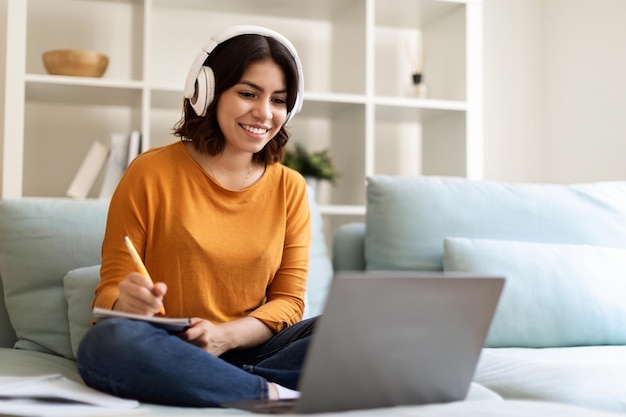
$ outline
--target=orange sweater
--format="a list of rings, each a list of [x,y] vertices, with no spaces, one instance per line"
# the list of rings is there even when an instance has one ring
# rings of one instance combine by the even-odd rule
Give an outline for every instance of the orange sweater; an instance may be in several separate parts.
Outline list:
[[[111,200],[102,250],[101,282],[96,290],[95,306],[111,309],[119,294],[118,284],[129,272],[137,270],[124,245],[124,236],[128,235],[135,245],[153,280],[166,282],[168,290],[164,298],[164,307],[169,317],[201,317],[217,324],[248,316],[256,317],[276,332],[301,320],[304,308],[304,295],[310,243],[310,219],[305,182],[300,174],[280,164],[270,165],[257,183],[241,191],[226,190],[214,182],[191,156],[180,141],[169,145],[148,151],[138,156],[128,168]]]

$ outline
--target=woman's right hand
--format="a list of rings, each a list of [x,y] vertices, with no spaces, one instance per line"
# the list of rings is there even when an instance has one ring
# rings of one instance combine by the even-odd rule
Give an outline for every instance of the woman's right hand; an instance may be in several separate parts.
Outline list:
[[[137,272],[132,272],[122,281],[118,284],[119,292],[119,297],[113,307],[114,310],[123,311],[129,313],[147,315],[152,316],[158,313],[163,303],[163,298],[167,290],[166,284],[162,282],[153,283],[149,278]]]

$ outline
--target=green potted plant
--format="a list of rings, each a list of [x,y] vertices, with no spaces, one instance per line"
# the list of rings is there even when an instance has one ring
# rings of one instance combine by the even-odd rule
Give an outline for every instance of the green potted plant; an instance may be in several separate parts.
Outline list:
[[[315,152],[309,152],[302,144],[296,143],[292,149],[286,149],[283,159],[283,164],[301,173],[306,178],[312,178],[319,181],[328,181],[334,185],[339,175],[335,167],[327,149]]]

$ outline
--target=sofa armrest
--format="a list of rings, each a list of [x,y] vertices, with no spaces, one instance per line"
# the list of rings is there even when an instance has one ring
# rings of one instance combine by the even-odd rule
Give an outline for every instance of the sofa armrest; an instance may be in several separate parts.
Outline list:
[[[365,270],[365,264],[364,245],[366,228],[364,223],[348,223],[339,227],[333,237],[333,267],[334,271],[361,270]]]

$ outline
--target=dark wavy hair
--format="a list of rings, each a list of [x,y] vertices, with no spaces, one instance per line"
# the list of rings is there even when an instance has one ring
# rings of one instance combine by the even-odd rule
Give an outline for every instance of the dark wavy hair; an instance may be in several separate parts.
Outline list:
[[[208,106],[206,116],[197,116],[188,99],[184,98],[183,115],[174,127],[174,135],[191,141],[200,152],[212,155],[217,155],[223,151],[226,140],[217,120],[217,104],[223,92],[239,82],[249,65],[269,59],[276,63],[282,70],[285,76],[287,91],[287,104],[288,114],[294,108],[298,91],[298,72],[296,64],[289,50],[279,41],[271,37],[255,34],[246,34],[236,36],[221,43],[209,54],[203,66],[212,67],[215,77],[215,88],[214,99]],[[284,124],[274,138],[268,142],[262,150],[253,155],[253,161],[266,165],[282,161],[285,146],[290,136]]]

